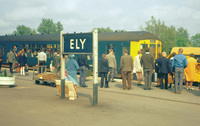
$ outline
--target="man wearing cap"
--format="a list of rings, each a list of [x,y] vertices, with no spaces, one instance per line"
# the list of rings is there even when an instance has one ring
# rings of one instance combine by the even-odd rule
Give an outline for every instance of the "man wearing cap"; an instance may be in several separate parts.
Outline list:
[[[152,73],[155,72],[154,59],[153,55],[150,54],[150,48],[146,47],[148,48],[145,48],[146,53],[142,55],[140,62],[143,67],[144,74],[145,86],[144,90],[151,90],[151,85],[152,79],[151,81],[152,75]]]

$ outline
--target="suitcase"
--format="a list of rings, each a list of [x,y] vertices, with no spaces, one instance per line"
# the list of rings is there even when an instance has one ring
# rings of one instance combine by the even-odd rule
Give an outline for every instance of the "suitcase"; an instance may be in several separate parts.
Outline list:
[[[152,74],[152,82],[157,82],[157,73],[155,72],[153,73]]]

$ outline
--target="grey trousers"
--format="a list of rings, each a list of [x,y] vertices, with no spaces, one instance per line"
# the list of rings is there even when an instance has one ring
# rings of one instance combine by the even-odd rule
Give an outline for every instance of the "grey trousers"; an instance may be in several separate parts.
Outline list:
[[[153,70],[154,69],[143,69],[144,71],[144,77],[145,85],[145,89],[151,89],[152,76]]]
[[[80,86],[84,86],[85,84],[86,73],[87,71],[86,66],[80,66],[80,76],[79,80]]]
[[[112,80],[110,81],[114,81],[114,75],[115,69],[111,67],[109,67],[109,72],[110,70]]]
[[[183,80],[184,72],[184,68],[177,68],[176,66],[175,71],[175,92],[181,92],[183,87]],[[179,85],[178,86],[178,84],[179,84]]]

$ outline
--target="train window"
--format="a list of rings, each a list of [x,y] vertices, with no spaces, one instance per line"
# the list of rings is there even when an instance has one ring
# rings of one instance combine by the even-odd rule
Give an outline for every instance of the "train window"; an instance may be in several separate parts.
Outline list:
[[[56,48],[56,44],[53,44],[53,48]]]
[[[113,49],[114,53],[115,51],[115,45],[113,44],[107,44],[106,47],[106,54],[110,53],[109,52],[109,49]]]
[[[150,44],[150,55],[151,53],[154,57],[155,59],[156,49],[156,44]]]
[[[31,48],[36,48],[36,45],[35,44],[31,44]]]
[[[25,48],[25,44],[21,44],[21,48]]]
[[[46,44],[42,44],[42,48],[46,48]]]
[[[0,44],[0,56],[1,58],[4,54],[4,49],[5,45],[4,44]]]
[[[47,47],[45,48],[52,48],[52,44],[47,44]]]
[[[195,55],[195,59],[197,59],[197,62],[200,63],[200,55]]]
[[[143,54],[145,54],[146,53],[145,48],[148,47],[148,44],[141,44],[142,55]]]
[[[61,48],[60,47],[60,44],[57,44],[57,49]]]
[[[161,53],[161,45],[159,44],[157,44],[157,54],[160,53]]]
[[[41,44],[37,44],[37,48],[39,49],[42,48]]]
[[[25,44],[25,47],[26,49],[29,48],[29,44]]]

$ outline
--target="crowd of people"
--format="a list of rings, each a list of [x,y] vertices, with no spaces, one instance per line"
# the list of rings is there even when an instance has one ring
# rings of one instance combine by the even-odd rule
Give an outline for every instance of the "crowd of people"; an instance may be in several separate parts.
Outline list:
[[[17,51],[17,47],[16,45],[12,48],[14,49],[10,49],[10,52],[7,53],[6,58],[6,63],[10,64],[9,65],[11,75],[12,73],[13,75],[13,69],[17,68],[17,67],[21,69],[19,70],[22,76],[25,76],[25,66],[27,66],[27,60],[26,56],[27,57],[25,53],[25,50],[23,49],[19,49],[18,53]]]
[[[166,51],[161,53],[163,54],[158,54],[158,58],[154,61],[154,56],[150,52],[150,48],[145,48],[146,53],[144,55],[141,50],[138,51],[138,55],[134,58],[134,63],[132,56],[128,55],[128,51],[126,48],[123,52],[123,55],[120,60],[120,69],[122,77],[123,90],[131,90],[131,77],[133,70],[136,72],[137,80],[138,85],[141,85],[142,75],[144,76],[144,90],[152,90],[152,75],[155,71],[157,74],[157,83],[156,87],[160,87],[162,89],[166,89],[171,88],[172,84],[174,83],[175,94],[181,94],[183,86],[183,79],[184,73],[186,78],[186,86],[187,90],[195,90],[192,86],[194,81],[196,80],[195,70],[197,65],[197,61],[194,57],[193,52],[188,59],[182,54],[184,49],[180,48],[177,55],[174,51],[168,59]],[[65,67],[67,73],[66,80],[73,81],[75,88],[78,84],[82,87],[87,87],[85,82],[86,76],[86,72],[89,68],[88,62],[87,55],[83,54],[80,54],[77,61],[73,58],[76,57],[72,54],[68,55],[66,60]],[[113,49],[110,49],[108,54],[102,54],[98,62],[98,68],[99,74],[101,78],[100,84],[100,88],[109,88],[109,81],[114,82],[114,78],[117,66],[116,60]],[[23,49],[20,49],[18,53],[16,45],[14,48],[9,51],[6,56],[10,69],[10,73],[13,73],[13,68],[16,66],[12,65],[16,63],[20,66],[20,72],[23,77],[25,74],[24,70],[27,63],[26,59],[27,55]],[[60,76],[60,52],[55,51],[53,55],[53,59],[51,63],[51,69],[54,68],[55,69],[55,73],[58,79]],[[47,57],[44,47],[38,55],[38,65],[41,66],[46,65]],[[80,72],[79,84],[78,82],[77,73],[78,69]],[[45,72],[40,68],[39,73]],[[128,89],[126,83],[128,83]]]

